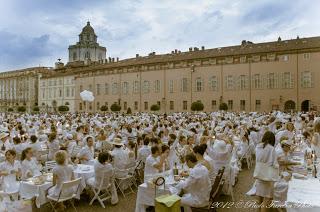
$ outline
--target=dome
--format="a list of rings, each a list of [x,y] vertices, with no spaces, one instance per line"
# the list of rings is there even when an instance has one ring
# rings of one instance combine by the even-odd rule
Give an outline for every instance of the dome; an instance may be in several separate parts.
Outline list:
[[[87,23],[87,24],[82,30],[81,34],[95,34],[94,30],[90,24],[89,20]]]

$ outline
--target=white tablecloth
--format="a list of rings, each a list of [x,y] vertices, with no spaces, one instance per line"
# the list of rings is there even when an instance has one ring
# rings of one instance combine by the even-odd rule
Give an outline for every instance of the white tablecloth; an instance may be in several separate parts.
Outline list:
[[[45,183],[40,185],[36,185],[31,182],[27,181],[22,181],[20,185],[20,196],[23,198],[30,199],[34,197],[36,197],[36,198],[35,202],[37,207],[39,208],[44,204],[47,202],[46,196],[46,192],[48,188],[49,188],[53,185],[52,182],[45,182]]]
[[[288,207],[287,210],[289,212],[306,212],[304,211],[310,212],[308,211],[313,212],[320,211],[320,183],[319,178],[310,178],[306,180],[294,179],[292,179],[289,183],[289,187],[287,199],[287,203],[290,205],[291,204],[307,204],[312,206],[312,208],[306,208],[302,207],[294,208]]]
[[[74,169],[74,172],[75,178],[82,178],[81,181],[81,185],[82,189],[86,187],[86,180],[94,176],[94,167],[92,165],[88,165],[80,164]]]
[[[145,212],[147,207],[150,206],[154,206],[155,193],[155,189],[150,187],[149,188],[145,182],[138,187],[135,212]],[[158,188],[157,189],[157,196],[165,194],[170,194],[169,187],[165,187],[165,190],[162,185]]]

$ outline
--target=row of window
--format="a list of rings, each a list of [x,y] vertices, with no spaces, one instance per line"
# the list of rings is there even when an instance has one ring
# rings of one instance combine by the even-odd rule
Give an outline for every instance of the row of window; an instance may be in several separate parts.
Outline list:
[[[261,89],[265,87],[268,89],[281,88],[288,89],[294,87],[294,81],[293,76],[291,72],[285,72],[281,73],[268,73],[267,75],[255,74],[252,76],[251,81],[252,85],[250,86],[254,89]],[[229,75],[225,77],[225,86],[226,90],[233,90],[238,89],[242,90],[249,89],[249,75],[243,75],[237,76]],[[141,84],[142,87],[141,92],[145,94],[151,92],[152,89],[154,93],[159,93],[161,90],[161,80],[155,80],[152,86],[150,81],[144,80]],[[301,73],[301,78],[300,86],[303,88],[309,88],[313,87],[313,75],[310,71],[306,71]],[[213,76],[208,79],[208,87],[209,91],[219,91],[219,82],[217,76]],[[109,95],[110,93],[109,83],[105,83],[104,86],[101,84],[96,84],[96,95]],[[205,84],[203,78],[197,77],[194,82],[194,90],[192,91],[199,92],[204,91]],[[182,78],[180,81],[180,92],[189,92],[191,85],[189,78]],[[130,86],[129,82],[121,82],[121,90],[122,94],[130,94]],[[174,80],[168,80],[168,93],[174,93],[177,89],[177,85]],[[140,93],[140,81],[132,81],[132,93]],[[115,95],[120,93],[119,83],[114,82],[111,86],[111,94]],[[91,83],[88,87],[88,90],[93,91],[93,87]],[[80,85],[80,91],[84,90],[82,85]]]
[[[85,104],[88,104],[88,108],[89,110],[93,110],[93,103],[80,102],[79,105],[79,110],[85,110],[87,105]],[[233,110],[234,108],[234,101],[232,100],[227,100],[228,110]],[[246,109],[246,100],[240,100],[240,110],[245,111]],[[218,109],[217,100],[212,100],[211,103],[211,108],[212,110],[216,110]],[[255,110],[258,111],[261,109],[261,100],[255,100]],[[188,105],[188,101],[182,101],[182,110],[188,110],[191,108],[187,108],[191,105]],[[143,109],[144,111],[148,111],[150,110],[149,106],[150,108],[149,102],[145,101],[144,103],[143,101]],[[175,110],[175,101],[169,101],[169,110]],[[121,106],[125,112],[128,108],[128,102],[124,101]],[[133,107],[134,110],[139,110],[138,105],[139,105],[138,101],[135,101]],[[100,102],[96,102],[96,111],[99,111],[102,105],[101,106]],[[161,104],[159,100],[157,103],[160,107],[161,110]],[[108,101],[103,104],[108,107]]]
[[[64,83],[65,85],[74,84],[75,82],[75,80],[73,79],[68,79],[64,80],[64,81],[63,83],[63,79],[58,79],[60,80],[54,79],[50,80],[48,80],[48,86],[53,86],[62,85]],[[41,83],[42,87],[45,87],[46,85],[46,81],[42,81]]]
[[[42,94],[42,99],[51,98],[62,97],[63,93],[62,94],[63,89],[61,88],[49,88],[47,89],[43,89],[41,90]],[[74,97],[75,95],[75,91],[74,87],[65,87],[64,90],[64,97]]]

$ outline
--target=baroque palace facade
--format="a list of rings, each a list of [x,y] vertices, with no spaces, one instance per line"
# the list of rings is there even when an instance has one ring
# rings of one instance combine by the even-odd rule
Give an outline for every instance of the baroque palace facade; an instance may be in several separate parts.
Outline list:
[[[287,110],[320,110],[320,97],[318,93],[320,85],[316,82],[320,80],[320,37],[300,38],[285,40],[279,38],[275,41],[262,43],[253,43],[249,41],[242,41],[239,45],[210,49],[194,47],[185,52],[175,50],[167,54],[157,54],[153,52],[146,56],[135,55],[136,57],[122,60],[106,57],[106,49],[97,43],[97,36],[88,22],[79,36],[79,42],[75,45],[69,47],[69,62],[65,65],[60,62],[56,63],[56,67],[37,74],[37,82],[38,88],[33,100],[24,98],[24,102],[29,105],[38,104],[43,111],[54,111],[59,105],[68,105],[71,112],[99,112],[102,105],[110,106],[115,102],[119,104],[124,112],[130,107],[132,112],[149,111],[152,104],[160,104],[160,112],[173,112],[190,111],[192,101],[202,101],[205,111],[214,111],[219,109],[219,105],[223,102],[227,104],[230,111],[269,111],[274,109]],[[82,102],[79,93],[84,90],[91,90],[96,98],[92,103]],[[2,73],[1,83],[7,83],[6,73]],[[6,96],[1,96],[1,103],[10,104],[3,98]],[[1,95],[8,95],[2,87]],[[10,73],[24,72],[24,70],[18,70]]]

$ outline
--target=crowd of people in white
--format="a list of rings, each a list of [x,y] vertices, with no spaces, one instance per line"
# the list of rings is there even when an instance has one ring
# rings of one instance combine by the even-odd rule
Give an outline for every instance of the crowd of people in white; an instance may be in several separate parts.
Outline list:
[[[269,164],[280,171],[280,178],[276,181],[267,181],[256,178],[248,195],[255,195],[259,197],[258,201],[266,205],[272,200],[286,201],[288,183],[292,174],[292,167],[300,164],[292,159],[292,153],[298,150],[303,153],[305,157],[311,156],[320,157],[320,142],[319,138],[320,122],[317,118],[315,113],[284,113],[279,111],[268,113],[237,113],[220,111],[209,113],[186,113],[160,114],[139,113],[131,115],[110,113],[106,114],[29,114],[1,113],[0,118],[0,185],[1,195],[9,195],[12,199],[24,196],[20,193],[21,183],[28,180],[52,172],[52,181],[47,190],[49,200],[55,200],[61,196],[61,192],[74,193],[88,192],[89,188],[93,188],[95,197],[100,195],[100,187],[108,188],[111,204],[118,204],[118,192],[125,196],[125,192],[140,184],[152,182],[159,174],[178,169],[180,170],[174,175],[177,182],[174,186],[175,190],[181,197],[181,205],[185,207],[187,212],[192,207],[203,207],[209,205],[211,189],[220,170],[224,169],[223,175],[224,183],[222,193],[233,196],[233,187],[237,181],[237,174],[245,167],[251,168],[253,161]],[[75,174],[74,169],[81,165],[93,166],[94,174],[81,180],[80,184],[76,191],[72,188],[63,191],[63,183],[75,181],[79,176]],[[64,203],[53,205],[57,210],[64,209]],[[54,164],[50,169],[49,164]]]

